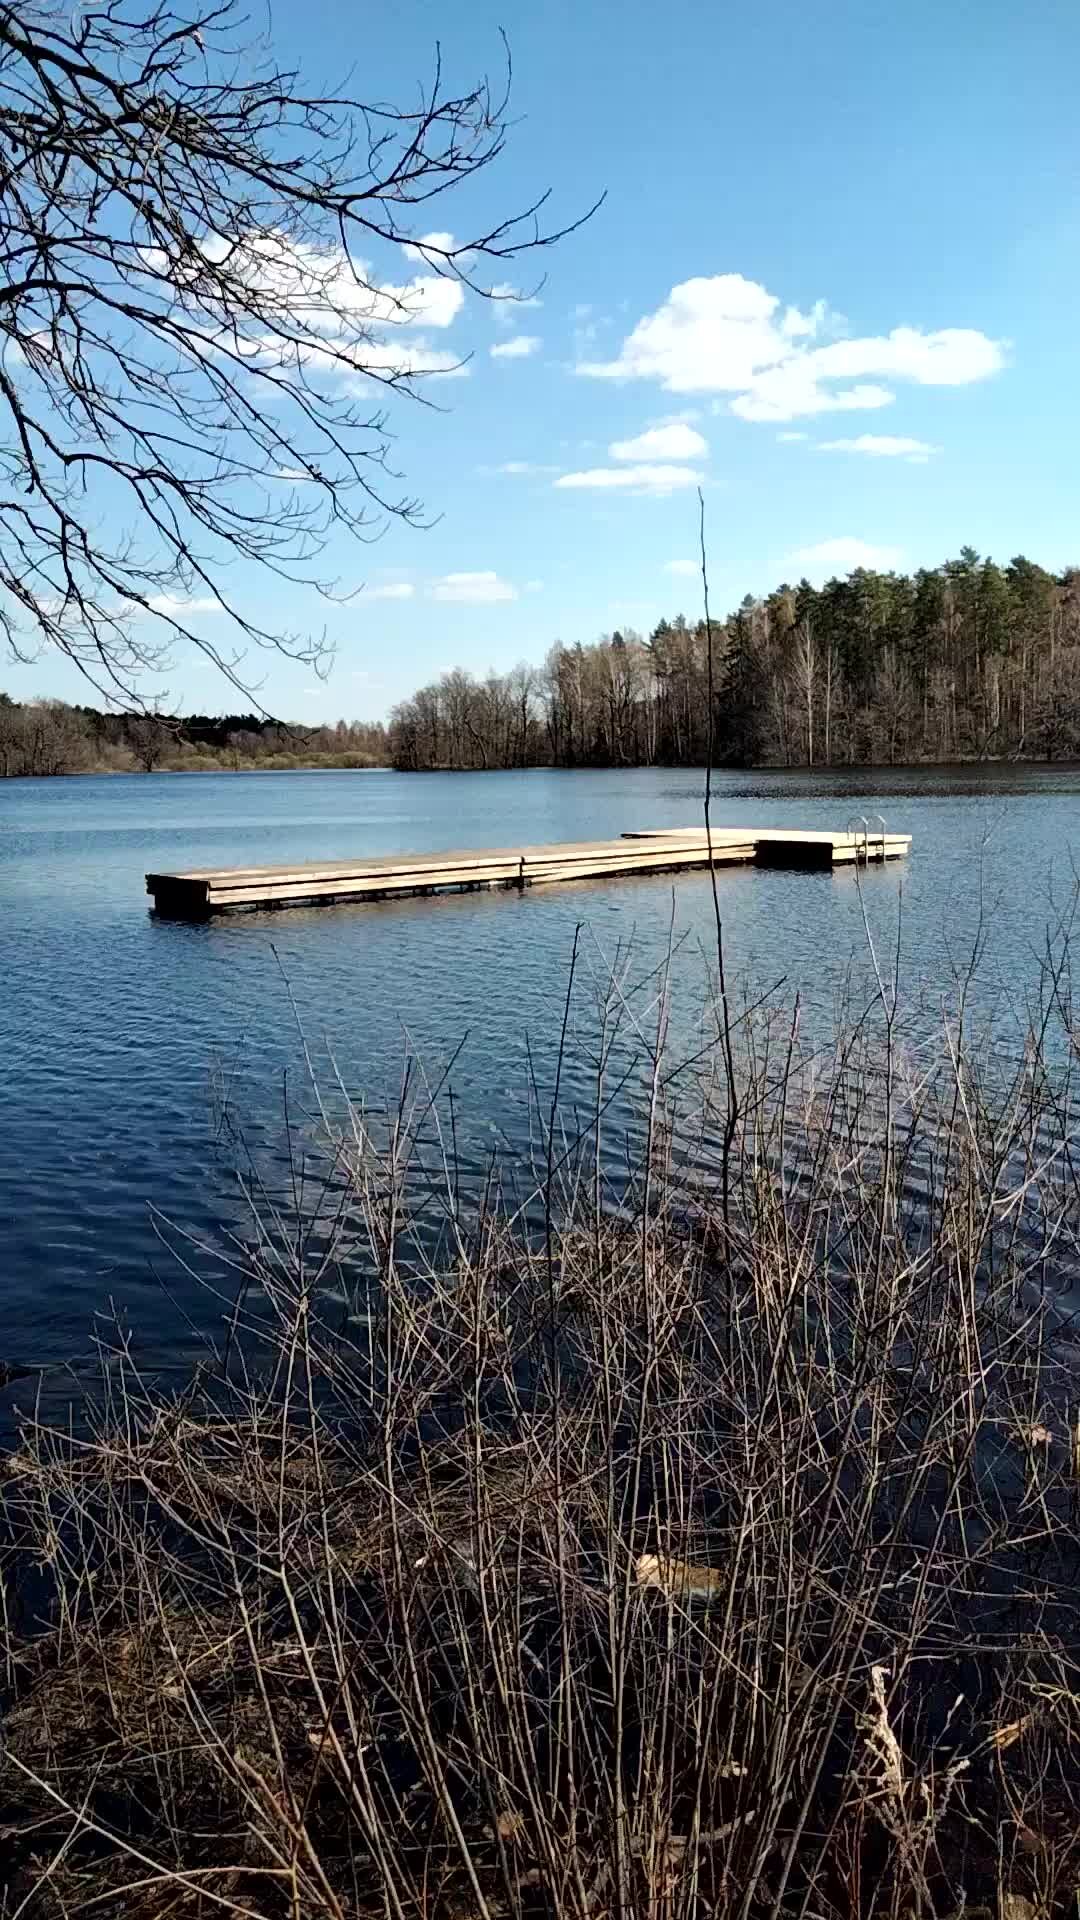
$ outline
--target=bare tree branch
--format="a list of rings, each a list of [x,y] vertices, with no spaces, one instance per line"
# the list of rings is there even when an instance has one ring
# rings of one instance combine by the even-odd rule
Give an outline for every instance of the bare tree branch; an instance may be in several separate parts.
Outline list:
[[[497,162],[506,141],[509,81],[496,93],[486,79],[460,95],[445,87],[441,57],[412,109],[307,93],[264,45],[249,46],[238,5],[115,0],[81,10],[0,3],[0,455],[0,630],[15,658],[32,659],[44,644],[60,648],[109,700],[137,702],[146,678],[168,670],[173,642],[190,642],[247,693],[243,662],[252,642],[318,664],[323,640],[261,625],[228,586],[228,564],[244,560],[334,595],[318,563],[333,533],[375,539],[391,519],[422,525],[423,508],[390,463],[386,399],[396,391],[424,399],[430,378],[460,370],[460,358],[431,344],[472,293],[492,297],[486,267],[553,244],[561,234],[540,224],[547,195],[463,241],[416,232],[417,212]],[[211,641],[191,616],[212,609],[224,616],[225,641]],[[375,267],[388,245],[409,248],[409,264]]]

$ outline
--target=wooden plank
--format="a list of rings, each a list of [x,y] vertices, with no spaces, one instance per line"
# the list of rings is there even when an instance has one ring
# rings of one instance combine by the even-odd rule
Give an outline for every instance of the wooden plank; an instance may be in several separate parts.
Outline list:
[[[468,853],[431,854],[413,859],[327,868],[222,870],[197,883],[208,887],[213,898],[221,892],[274,892],[336,886],[343,883],[370,884],[374,888],[401,885],[433,885],[453,875],[455,885],[474,875],[477,881],[517,876],[521,871],[535,872],[550,864],[565,864],[571,860],[587,860],[625,870],[629,859],[625,847],[619,841],[548,848],[494,851],[481,860]],[[675,842],[644,857],[667,861],[685,856],[696,861],[708,857],[700,847]]]
[[[638,855],[617,865],[593,862],[578,862],[528,869],[529,885],[583,878],[596,878],[605,875],[630,875],[683,870],[700,871],[708,867],[708,853],[684,849],[653,860]],[[715,865],[752,863],[755,857],[755,849],[751,846],[744,848],[732,847],[715,856]]]
[[[210,910],[243,905],[296,903],[319,897],[347,898],[390,895],[421,891],[541,884],[558,880],[706,866],[708,858],[707,849],[674,845],[629,855],[616,844],[611,854],[594,853],[569,859],[552,857],[541,860],[512,858],[497,866],[419,866],[400,871],[382,871],[355,876],[281,881],[275,875],[250,885],[216,884],[209,886]],[[750,861],[755,857],[753,845],[726,850],[723,860]]]
[[[419,869],[429,869],[436,865],[477,866],[503,865],[509,861],[541,859],[552,856],[583,856],[598,852],[616,855],[622,845],[621,839],[547,845],[528,845],[499,849],[469,849],[427,850],[366,857],[342,862],[313,862],[275,867],[248,867],[211,870],[187,870],[174,874],[150,874],[147,880],[208,882],[213,885],[280,880],[284,882],[310,880],[364,877],[372,873],[403,874]],[[664,838],[693,841],[693,833],[677,831]]]
[[[417,869],[405,875],[369,875],[354,879],[341,878],[319,883],[302,881],[284,885],[213,888],[210,892],[210,911],[229,906],[267,904],[293,904],[318,898],[382,897],[413,892],[515,885],[520,871],[515,867],[481,871],[473,868]]]
[[[763,840],[813,844],[822,843],[837,845],[862,845],[866,837],[861,831],[758,827],[731,828],[714,826],[711,831],[714,844],[733,839]],[[707,829],[703,826],[689,826],[676,829],[645,829],[625,832],[621,838],[632,840],[659,840],[672,838],[707,843]],[[893,833],[886,829],[885,837],[888,842],[897,841],[910,845],[911,835]],[[879,830],[869,833],[870,844],[878,843],[882,837]]]
[[[910,850],[911,836],[886,832],[865,835],[861,832],[756,827],[749,829],[712,828],[714,857],[735,833],[749,835],[757,846],[759,863],[778,867],[785,864],[825,865],[862,860],[867,853],[871,864],[881,860],[902,857]],[[672,830],[658,829],[624,835],[628,839],[656,841],[665,839]],[[695,838],[703,845],[708,846],[706,828],[677,829],[680,838]]]

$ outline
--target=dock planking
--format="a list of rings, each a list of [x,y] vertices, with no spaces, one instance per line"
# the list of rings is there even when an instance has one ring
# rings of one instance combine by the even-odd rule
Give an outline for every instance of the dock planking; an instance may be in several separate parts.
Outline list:
[[[637,830],[613,840],[504,848],[399,853],[340,862],[312,861],[283,866],[198,869],[146,875],[146,887],[160,916],[200,920],[221,912],[369,901],[406,896],[496,888],[518,888],[603,877],[684,870],[742,864],[829,869],[837,865],[875,863],[905,855],[912,844],[908,835],[843,831],[838,833],[768,828],[696,828]]]

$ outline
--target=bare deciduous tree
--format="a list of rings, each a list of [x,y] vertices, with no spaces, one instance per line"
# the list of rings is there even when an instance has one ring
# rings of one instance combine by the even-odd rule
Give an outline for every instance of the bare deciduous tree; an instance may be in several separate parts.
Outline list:
[[[814,766],[814,737],[815,693],[817,678],[817,663],[815,639],[812,619],[807,612],[800,621],[795,633],[794,675],[796,687],[805,714],[806,765]]]
[[[323,642],[261,624],[228,588],[227,562],[241,558],[332,593],[317,564],[334,530],[371,538],[392,515],[415,523],[422,509],[389,464],[384,395],[454,369],[456,356],[433,348],[426,332],[448,323],[466,288],[491,297],[487,267],[558,239],[538,222],[543,199],[460,240],[416,232],[432,203],[497,161],[507,132],[507,89],[447,90],[439,64],[413,106],[401,108],[308,92],[263,43],[251,47],[235,0],[110,0],[84,9],[0,1],[0,632],[20,659],[51,643],[111,699],[132,702],[147,674],[166,669],[173,642],[191,642],[243,687],[241,660],[251,642],[315,660]],[[216,610],[227,618],[228,643],[210,642],[191,616]],[[389,242],[396,267],[371,264]]]
[[[152,713],[145,713],[132,716],[127,729],[128,744],[139,766],[147,773],[153,773],[164,758],[170,744],[170,732]]]

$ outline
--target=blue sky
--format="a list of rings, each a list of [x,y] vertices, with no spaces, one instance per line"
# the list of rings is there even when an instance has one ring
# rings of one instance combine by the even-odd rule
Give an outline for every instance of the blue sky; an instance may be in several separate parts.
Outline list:
[[[715,608],[804,573],[816,578],[859,564],[932,565],[968,542],[1004,561],[1020,550],[1054,568],[1079,561],[1077,324],[1080,311],[1080,145],[1074,112],[1080,14],[1050,0],[906,0],[903,6],[762,0],[756,8],[631,0],[551,0],[542,8],[477,0],[360,10],[336,0],[276,0],[274,46],[315,84],[337,84],[353,60],[358,91],[403,99],[429,70],[436,39],[454,82],[498,66],[500,24],[513,46],[515,124],[504,159],[462,196],[438,202],[429,226],[458,234],[551,188],[553,220],[571,219],[604,189],[608,198],[588,226],[546,256],[538,305],[492,307],[470,294],[421,333],[430,354],[471,355],[466,373],[427,386],[440,412],[394,400],[395,461],[439,521],[426,532],[393,526],[375,547],[337,546],[331,564],[342,585],[365,589],[344,608],[238,569],[229,584],[258,617],[326,629],[338,652],[328,683],[270,654],[248,659],[268,709],[308,720],[378,717],[420,682],[455,664],[481,673],[620,626],[647,630],[662,613],[695,612],[696,484],[705,488]],[[236,703],[210,666],[178,651],[169,689],[173,705],[217,709]],[[0,684],[17,696],[86,697],[69,666],[43,659],[23,668],[0,663]],[[401,279],[401,253],[377,265]],[[518,280],[530,287],[537,267],[526,258]]]

